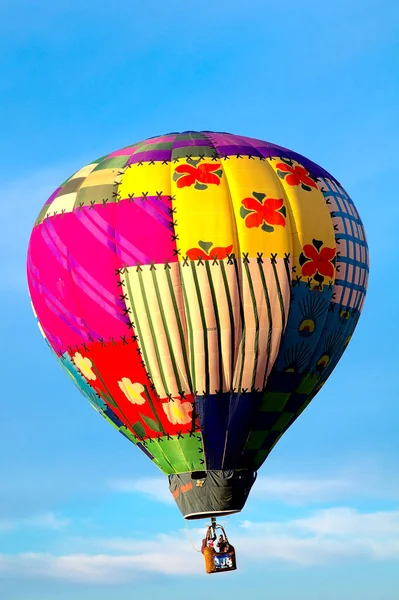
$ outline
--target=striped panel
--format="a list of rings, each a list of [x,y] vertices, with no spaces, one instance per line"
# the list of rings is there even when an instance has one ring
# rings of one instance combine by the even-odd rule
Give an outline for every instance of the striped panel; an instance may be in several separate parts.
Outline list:
[[[121,275],[121,279],[124,283],[127,298],[125,302],[129,311],[137,333],[144,362],[160,398],[175,397],[191,391],[187,335],[187,327],[185,315],[183,296],[180,280],[179,267],[177,263],[171,263],[166,269],[164,265],[144,265],[140,267],[126,268]]]
[[[289,307],[290,289],[287,273],[286,261],[279,259],[243,259],[239,261],[232,258],[223,260],[177,263],[126,268],[121,276],[126,292],[126,304],[134,324],[145,364],[160,398],[175,397],[185,393],[213,394],[238,389],[263,389],[277,354]]]

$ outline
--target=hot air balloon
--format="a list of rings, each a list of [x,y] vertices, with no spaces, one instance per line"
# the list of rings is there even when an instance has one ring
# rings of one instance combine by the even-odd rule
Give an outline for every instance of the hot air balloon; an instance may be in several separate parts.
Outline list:
[[[314,398],[336,366],[350,340],[363,307],[368,279],[368,247],[362,222],[351,198],[334,177],[310,160],[290,150],[261,140],[224,133],[190,131],[153,137],[97,159],[74,174],[55,190],[39,213],[30,238],[27,265],[29,292],[41,331],[60,364],[93,407],[168,476],[170,490],[185,519],[213,517],[241,512],[260,467],[278,441]]]

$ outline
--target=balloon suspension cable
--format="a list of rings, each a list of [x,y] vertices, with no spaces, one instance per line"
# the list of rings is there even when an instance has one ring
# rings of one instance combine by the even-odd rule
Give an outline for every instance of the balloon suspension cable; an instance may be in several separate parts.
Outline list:
[[[192,540],[187,521],[185,521],[188,537],[190,542],[192,546],[195,551],[201,553],[201,550],[198,550],[195,546]]]
[[[210,533],[211,538],[214,542],[216,539],[216,529],[218,526],[215,517],[211,517],[211,523],[209,527],[208,525],[208,530]]]

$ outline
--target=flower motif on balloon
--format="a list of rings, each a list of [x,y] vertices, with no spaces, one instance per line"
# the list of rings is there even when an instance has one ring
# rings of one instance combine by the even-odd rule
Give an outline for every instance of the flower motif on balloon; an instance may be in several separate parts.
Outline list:
[[[217,259],[222,260],[230,256],[233,248],[232,244],[228,246],[220,247],[213,247],[212,249],[213,243],[211,242],[206,242],[201,240],[198,242],[199,248],[192,248],[188,250],[186,254],[189,260],[215,260]]]
[[[179,424],[187,424],[191,422],[192,418],[190,413],[192,413],[193,407],[190,402],[182,402],[179,398],[175,398],[163,404],[163,409],[169,421],[174,425]]]
[[[145,398],[141,395],[145,390],[144,386],[139,383],[133,383],[128,377],[123,377],[118,383],[119,387],[126,397],[132,404],[141,405],[145,404]]]
[[[323,247],[323,242],[319,240],[313,239],[311,244],[306,244],[299,258],[299,262],[302,268],[302,276],[311,278],[312,277],[321,284],[323,283],[325,276],[330,280],[334,280],[336,253],[336,249],[334,248]]]
[[[177,187],[180,188],[194,186],[195,189],[200,190],[204,190],[208,188],[208,185],[220,185],[220,183],[223,173],[220,163],[213,164],[211,163],[202,163],[198,160],[196,161],[191,159],[187,160],[187,164],[183,164],[176,167],[173,176],[173,180],[177,182]]]
[[[273,232],[276,226],[286,227],[286,209],[283,199],[267,198],[265,193],[253,192],[252,197],[248,197],[242,200],[241,204],[240,213],[241,217],[245,219],[245,223],[248,228],[256,228],[260,227],[264,232]]]
[[[96,380],[96,376],[93,370],[93,365],[89,358],[82,356],[80,352],[76,352],[72,358],[76,366],[88,381],[89,380],[93,381]]]
[[[292,161],[283,159],[280,159],[283,161],[276,165],[277,173],[280,178],[285,180],[286,183],[291,186],[301,186],[304,191],[311,191],[312,188],[317,189],[319,188],[308,172],[302,165],[294,165]]]

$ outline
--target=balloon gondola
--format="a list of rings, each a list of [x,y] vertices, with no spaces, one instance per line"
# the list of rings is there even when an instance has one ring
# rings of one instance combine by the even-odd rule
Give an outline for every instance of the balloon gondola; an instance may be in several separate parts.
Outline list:
[[[207,529],[205,537],[202,542],[201,552],[204,556],[205,562],[205,570],[208,574],[232,571],[237,569],[235,548],[229,542],[224,527],[216,522],[216,518],[212,517],[211,522]],[[221,531],[218,536],[217,530]]]
[[[27,269],[30,297],[42,333],[58,361],[93,407],[168,476],[170,490],[185,519],[215,518],[242,511],[256,477],[256,473],[285,431],[291,426],[326,382],[342,355],[356,327],[364,302],[368,277],[368,248],[363,225],[351,198],[337,180],[318,165],[293,151],[256,139],[229,134],[193,131],[154,137],[101,157],[78,171],[55,190],[40,211],[32,231],[28,250]]]

